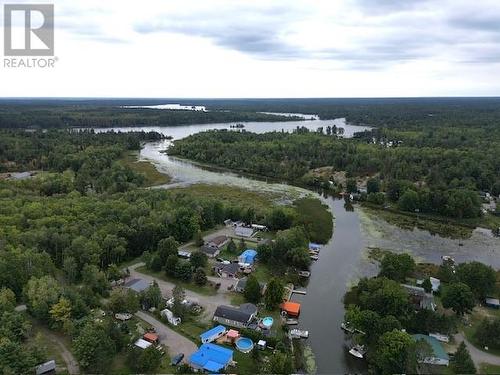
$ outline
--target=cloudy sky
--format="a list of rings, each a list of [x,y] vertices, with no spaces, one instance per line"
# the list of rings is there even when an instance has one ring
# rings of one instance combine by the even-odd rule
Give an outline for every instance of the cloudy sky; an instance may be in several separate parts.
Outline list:
[[[147,0],[139,1],[117,0],[55,0],[55,54],[58,60],[54,69],[10,69],[0,66],[0,96],[147,97],[370,97],[393,96],[451,96],[500,95],[500,2],[496,0],[303,0],[181,0]]]

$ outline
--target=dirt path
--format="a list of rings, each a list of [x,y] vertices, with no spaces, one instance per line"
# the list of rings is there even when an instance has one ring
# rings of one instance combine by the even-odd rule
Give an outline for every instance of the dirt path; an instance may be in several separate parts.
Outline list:
[[[229,280],[209,277],[212,281],[221,282],[221,286],[217,294],[210,296],[200,294],[186,289],[185,291],[187,299],[197,302],[204,307],[205,311],[203,318],[206,320],[211,320],[217,306],[224,304],[229,305],[230,303],[230,297],[227,292],[227,287],[231,284],[235,284],[237,280]],[[173,288],[175,287],[175,284],[167,281],[161,280],[149,275],[138,272],[137,269],[145,264],[140,262],[128,267],[130,274],[130,278],[141,278],[150,282],[155,281],[157,282],[163,295],[166,297],[171,297]]]
[[[164,324],[145,312],[138,311],[135,315],[153,326],[157,334],[159,335],[160,343],[164,345],[168,348],[169,356],[173,357],[181,352],[185,355],[184,360],[185,362],[191,354],[197,350],[197,346],[191,341],[168,327]]]
[[[485,352],[477,348],[473,345],[466,339],[462,333],[459,333],[454,336],[457,343],[464,342],[466,346],[477,369],[479,369],[481,364],[486,363],[488,364],[500,366],[500,357],[487,352]]]
[[[55,334],[48,330],[44,330],[44,334],[46,334],[50,340],[56,344],[60,349],[61,358],[62,357],[66,364],[66,368],[69,374],[73,375],[74,374],[80,374],[80,370],[79,367],[78,362],[73,355],[67,348],[63,340]]]

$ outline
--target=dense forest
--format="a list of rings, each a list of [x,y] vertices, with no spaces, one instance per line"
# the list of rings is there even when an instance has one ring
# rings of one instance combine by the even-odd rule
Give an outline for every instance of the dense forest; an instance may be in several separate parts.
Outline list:
[[[48,105],[44,106],[38,105],[3,105],[0,101],[0,128],[57,128],[74,127],[78,128],[95,127],[120,127],[143,126],[169,126],[214,123],[224,123],[248,121],[287,121],[299,119],[285,116],[279,116],[254,112],[231,111],[225,110],[206,111],[174,110],[143,108],[123,108],[115,106],[73,105]]]
[[[396,147],[387,147],[387,143],[380,144],[382,130],[361,134],[355,139],[343,139],[331,135],[299,129],[295,134],[278,132],[262,134],[243,132],[211,131],[196,134],[176,142],[168,153],[206,163],[210,163],[233,169],[297,182],[316,183],[315,179],[308,179],[306,175],[311,169],[328,166],[335,171],[346,171],[348,177],[367,176],[376,176],[378,185],[372,193],[378,193],[381,189],[387,192],[388,198],[399,203],[402,208],[409,211],[433,212],[452,217],[474,217],[480,215],[480,200],[477,191],[487,191],[496,196],[500,193],[500,141],[486,137],[475,137],[475,147],[471,147],[469,139],[458,138],[456,148],[445,144],[440,134],[448,130],[437,131],[436,135],[428,137],[421,135],[427,144],[423,146],[417,141],[404,142]],[[484,152],[483,144],[488,144],[488,152]]]
[[[44,131],[2,130],[0,144],[0,158],[3,171],[0,184],[0,374],[32,374],[36,365],[48,359],[47,345],[50,340],[44,335],[33,336],[34,328],[48,330],[72,342],[71,348],[82,370],[87,373],[107,373],[116,357],[124,358],[132,372],[155,371],[162,356],[156,348],[142,354],[129,345],[137,338],[130,327],[115,320],[112,313],[127,311],[133,313],[142,305],[159,307],[163,300],[157,285],[138,295],[111,288],[112,284],[124,277],[123,262],[143,255],[152,257],[167,250],[177,257],[177,247],[228,219],[267,223],[271,229],[282,230],[280,248],[293,266],[307,266],[310,261],[305,244],[319,232],[305,214],[301,215],[295,206],[275,206],[270,199],[239,199],[245,194],[232,191],[233,195],[195,193],[196,189],[143,189],[144,176],[119,162],[123,155],[139,148],[143,141],[158,139],[159,134],[139,132],[127,133],[57,130]],[[10,172],[37,168],[36,175],[23,179],[9,178]],[[190,277],[197,268],[191,269],[191,263],[178,261],[180,271],[188,269]],[[301,249],[285,247],[294,241],[301,243]],[[26,304],[27,313],[14,308]],[[326,221],[331,224],[331,216],[327,214]]]

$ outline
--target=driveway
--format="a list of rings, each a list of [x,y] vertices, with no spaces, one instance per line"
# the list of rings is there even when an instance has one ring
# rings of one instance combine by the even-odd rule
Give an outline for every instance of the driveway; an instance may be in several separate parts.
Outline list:
[[[172,357],[180,353],[184,353],[185,356],[183,361],[187,361],[190,355],[197,350],[197,346],[191,341],[168,327],[164,324],[145,312],[139,311],[135,313],[135,315],[153,326],[159,337],[160,343],[166,346],[168,349],[169,356]]]
[[[478,369],[482,363],[485,363],[493,365],[500,366],[500,357],[487,352],[481,350],[477,348],[473,345],[466,339],[462,333],[459,333],[454,336],[455,340],[458,344],[463,341],[465,344],[477,369]]]
[[[213,281],[221,282],[221,286],[216,295],[210,296],[204,295],[185,289],[186,297],[187,299],[198,302],[202,306],[204,307],[205,311],[203,318],[207,321],[211,320],[216,309],[220,305],[230,305],[230,298],[227,291],[227,286],[232,283],[236,283],[236,280],[227,280],[210,277],[208,278]],[[164,297],[171,297],[175,284],[167,281],[161,280],[149,275],[138,272],[136,269],[144,265],[144,263],[140,262],[128,267],[130,274],[130,278],[141,278],[150,282],[155,281],[157,282]]]

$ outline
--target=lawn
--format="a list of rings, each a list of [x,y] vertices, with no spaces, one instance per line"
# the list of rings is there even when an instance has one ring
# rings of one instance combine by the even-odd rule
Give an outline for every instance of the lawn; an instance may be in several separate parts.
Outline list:
[[[138,161],[137,159],[138,157],[137,152],[130,152],[123,157],[119,162],[123,165],[144,176],[145,178],[144,186],[153,186],[167,184],[171,181],[171,177],[167,175],[158,171],[152,163],[148,161]]]
[[[324,204],[318,199],[309,197],[296,200],[294,203],[298,216],[298,223],[304,226],[308,233],[311,241],[323,244],[327,243],[332,236],[333,231],[332,214]]]
[[[482,364],[481,365],[479,371],[480,374],[500,374],[500,366],[497,366],[489,364],[484,363]]]
[[[167,276],[163,271],[157,272],[153,271],[146,268],[146,266],[141,266],[136,269],[137,272],[149,275],[158,279],[182,286],[184,289],[192,291],[203,295],[212,296],[218,293],[217,292],[214,287],[212,287],[208,284],[204,286],[199,286],[192,282],[186,282]]]
[[[474,336],[478,326],[484,318],[500,318],[500,310],[498,310],[482,307],[476,307],[473,311],[469,316],[470,325],[464,326],[463,330],[468,341],[472,343],[476,347],[481,350],[485,350],[477,341]],[[500,349],[490,349],[485,352],[500,356]]]

